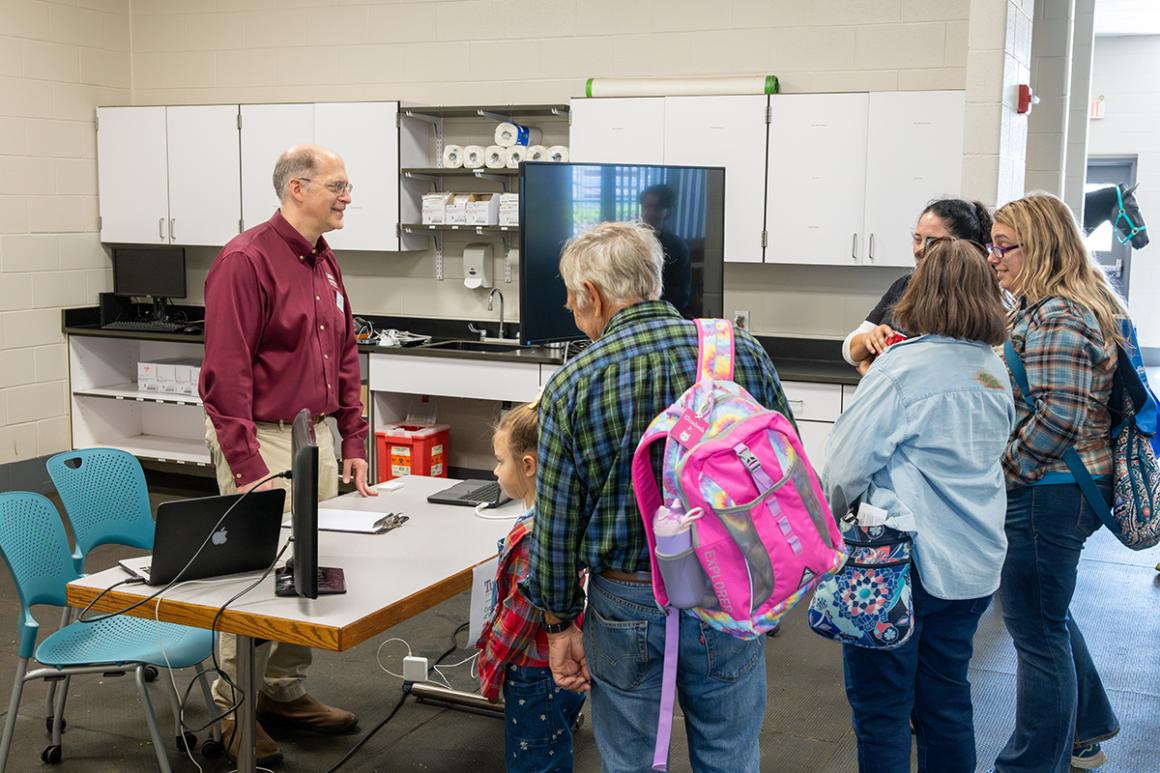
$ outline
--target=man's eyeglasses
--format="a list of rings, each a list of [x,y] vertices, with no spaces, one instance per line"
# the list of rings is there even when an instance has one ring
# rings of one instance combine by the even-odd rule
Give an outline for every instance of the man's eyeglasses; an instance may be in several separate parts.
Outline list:
[[[997,245],[989,242],[986,246],[988,253],[997,255],[1001,260],[1005,258],[1007,254],[1014,250],[1018,249],[1022,246],[1018,244],[1010,245]]]
[[[337,182],[326,183],[324,187],[336,195],[341,195],[345,193],[353,193],[353,185],[348,182]],[[312,182],[313,178],[298,177],[297,179],[303,181]]]

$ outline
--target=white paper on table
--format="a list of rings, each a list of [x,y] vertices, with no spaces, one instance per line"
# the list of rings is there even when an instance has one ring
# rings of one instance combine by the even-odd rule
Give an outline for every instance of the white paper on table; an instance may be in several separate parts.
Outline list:
[[[498,555],[490,560],[474,567],[469,610],[469,622],[468,645],[473,646],[479,640],[484,623],[491,617],[494,607],[494,589],[498,564]]]
[[[324,531],[352,532],[363,533],[375,533],[379,531],[379,524],[388,513],[328,508],[318,508],[318,529]],[[291,519],[287,518],[282,524],[283,528],[291,528]]]

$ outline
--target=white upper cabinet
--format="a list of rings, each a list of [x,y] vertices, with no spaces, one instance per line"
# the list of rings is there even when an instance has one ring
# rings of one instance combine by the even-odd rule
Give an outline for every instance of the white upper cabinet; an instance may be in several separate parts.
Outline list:
[[[721,166],[726,167],[724,256],[727,262],[763,262],[762,234],[765,212],[765,155],[767,97],[763,95],[745,96],[673,97],[665,99],[663,163],[672,165]]]
[[[773,263],[857,265],[863,242],[863,214],[865,205],[868,97],[867,93],[843,94],[771,95],[771,120],[769,136],[766,226],[769,238],[764,260]]]
[[[169,244],[168,223],[169,215],[166,142],[166,107],[118,107],[97,109],[98,130],[97,137],[99,213],[101,220],[100,238],[104,243]]]
[[[665,144],[665,97],[639,98],[577,99],[571,100],[570,159],[576,162],[642,164],[663,164]]]
[[[344,210],[344,228],[325,234],[327,241],[334,249],[393,251],[399,250],[398,223],[398,155],[397,102],[242,105],[241,140],[242,208],[245,228],[252,227],[270,218],[280,205],[271,180],[279,154],[293,145],[314,143],[330,148],[343,157],[347,172],[354,187],[351,204]]]
[[[120,107],[98,108],[98,132],[99,206],[101,221],[101,241],[114,243],[169,244],[220,246],[238,233],[239,202],[237,106],[185,106],[181,107]]]
[[[238,106],[234,105],[216,106],[182,106],[166,108],[167,119],[169,199],[169,237],[172,244],[222,246],[239,233],[239,219],[241,208],[239,182]]]
[[[344,211],[344,227],[325,235],[333,249],[399,251],[398,217],[399,213],[399,174],[397,113],[398,102],[368,102],[363,103],[319,103],[315,105],[314,122],[314,141],[333,150],[343,157],[347,173],[353,186],[351,200]]]
[[[960,196],[963,145],[964,93],[960,91],[932,92],[883,92],[870,94],[866,170],[865,231],[867,235],[866,261],[874,265],[913,266],[913,257],[910,233],[920,213],[932,199]]]
[[[286,149],[297,144],[308,144],[314,142],[314,104],[271,104],[267,105],[241,105],[241,181],[243,226],[248,229],[268,220],[281,205],[272,185],[273,170],[279,155]]]

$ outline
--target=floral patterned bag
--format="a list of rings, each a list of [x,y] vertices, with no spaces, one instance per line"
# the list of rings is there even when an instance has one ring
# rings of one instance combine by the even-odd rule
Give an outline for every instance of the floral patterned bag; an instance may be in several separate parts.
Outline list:
[[[819,583],[808,610],[808,624],[815,633],[844,644],[877,649],[894,649],[908,641],[913,632],[912,591],[910,575],[912,541],[908,534],[883,525],[866,527],[858,525],[852,514],[841,520],[840,527],[850,554],[842,570]]]

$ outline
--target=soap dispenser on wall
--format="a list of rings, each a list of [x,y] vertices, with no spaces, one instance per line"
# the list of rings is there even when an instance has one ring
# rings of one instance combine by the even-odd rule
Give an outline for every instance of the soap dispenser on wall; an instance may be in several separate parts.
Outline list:
[[[465,246],[463,257],[465,287],[472,289],[481,288],[491,288],[493,284],[493,245],[489,243],[470,243]]]

